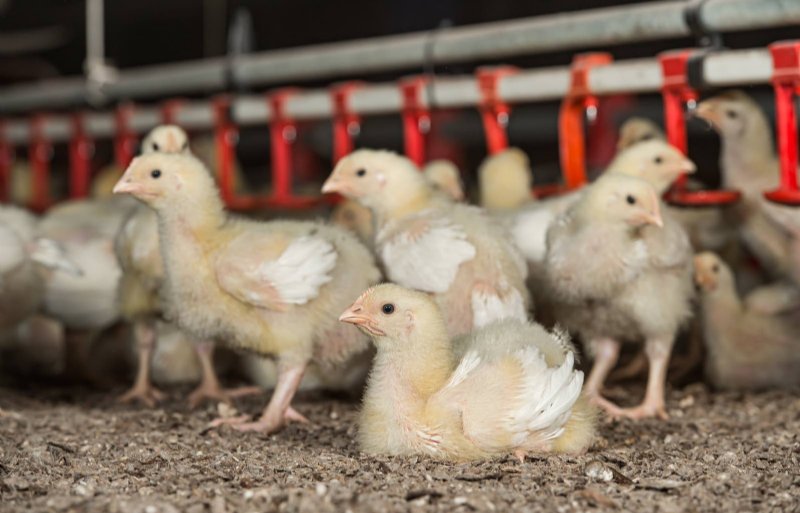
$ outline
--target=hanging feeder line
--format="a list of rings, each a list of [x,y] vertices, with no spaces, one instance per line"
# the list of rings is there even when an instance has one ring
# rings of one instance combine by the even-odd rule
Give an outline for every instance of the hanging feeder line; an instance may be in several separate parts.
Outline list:
[[[773,61],[773,73],[772,82],[775,94],[776,116],[776,130],[778,141],[778,152],[780,163],[780,185],[778,189],[764,193],[767,199],[776,203],[791,205],[800,205],[800,191],[798,187],[798,138],[795,99],[800,92],[800,41],[786,41],[774,43],[769,47]]]
[[[72,115],[72,131],[73,135],[69,145],[69,178],[70,182],[69,187],[69,198],[83,198],[88,196],[90,190],[92,158],[94,153],[94,142],[90,136],[86,133],[85,126],[85,115],[82,111]]]
[[[332,85],[330,91],[333,108],[332,126],[333,130],[333,163],[336,164],[339,160],[353,151],[354,147],[354,140],[361,131],[361,117],[351,109],[350,99],[353,92],[364,86],[362,81],[350,81]]]
[[[431,129],[431,116],[430,111],[424,103],[424,93],[430,82],[429,78],[425,76],[407,77],[399,82],[403,97],[402,116],[404,140],[404,151],[407,157],[420,167],[425,163],[427,151],[427,139]]]
[[[134,114],[134,108],[132,104],[128,103],[122,103],[114,110],[114,155],[117,166],[122,170],[126,169],[135,154],[138,143],[138,137],[131,127],[131,119]]]
[[[564,188],[569,191],[580,187],[587,183],[586,160],[585,120],[588,115],[590,122],[595,120],[599,102],[598,98],[591,90],[589,83],[589,71],[596,67],[609,65],[613,62],[613,58],[609,53],[593,53],[579,54],[574,57],[571,69],[571,77],[569,89],[561,104],[559,112],[559,144],[562,174],[564,178]]]
[[[29,145],[29,157],[32,173],[32,187],[29,208],[34,211],[41,212],[47,209],[52,203],[50,192],[50,164],[53,154],[52,142],[47,136],[44,126],[46,114],[35,114],[30,121],[31,138]]]
[[[429,105],[429,96],[435,94],[442,109],[482,106],[485,112],[494,112],[494,119],[500,122],[499,112],[509,113],[511,103],[552,100],[562,98],[569,92],[571,72],[570,68],[556,67],[506,73],[493,81],[494,92],[487,99],[486,82],[483,96],[476,77],[439,78],[419,92],[420,105]],[[328,90],[293,90],[293,94],[287,95],[270,108],[269,102],[259,101],[251,95],[231,100],[232,122],[240,126],[268,122],[273,126],[283,125],[282,131],[271,130],[273,145],[281,149],[286,141],[277,141],[277,133],[296,131],[296,122],[300,120],[332,118],[335,110]],[[705,56],[700,64],[704,83],[711,87],[726,87],[736,85],[768,82],[772,77],[772,59],[768,50],[756,49],[718,52]],[[595,67],[586,72],[586,83],[594,95],[659,92],[664,81],[659,61],[650,59],[636,59]],[[137,107],[136,111],[117,109],[116,120],[103,113],[86,113],[85,132],[94,137],[108,137],[118,129],[125,129],[115,133],[115,152],[118,161],[130,158],[119,151],[121,136],[128,141],[126,145],[135,147],[135,134],[144,132],[159,123],[161,117],[157,108]],[[395,83],[365,85],[350,93],[348,110],[360,116],[403,112],[404,102],[402,87]],[[214,125],[213,103],[206,101],[183,101],[174,114],[174,122],[188,128],[205,129]],[[279,191],[291,190],[291,176],[273,181],[279,186],[270,201],[245,200],[247,209],[274,204],[289,208],[299,208],[320,201],[314,198],[294,198],[291,193]],[[43,137],[51,141],[67,140],[72,135],[69,120],[66,116],[48,116],[39,125],[38,145]],[[8,120],[5,141],[10,144],[28,141],[33,133],[31,124]],[[273,175],[280,178],[286,171],[282,152],[278,151],[274,159],[279,165],[273,168]],[[537,189],[538,194],[557,192],[551,185],[550,191]],[[505,134],[500,134],[494,139],[501,142]]]
[[[664,106],[665,125],[668,142],[686,154],[688,149],[685,108],[688,104],[690,111],[695,108],[699,95],[695,88],[690,85],[689,74],[689,63],[695,54],[695,50],[688,49],[664,52],[658,57],[661,64],[663,79],[662,94]],[[665,199],[671,204],[688,207],[721,206],[733,204],[741,198],[741,192],[731,190],[715,190],[693,191],[688,190],[688,178],[684,172],[674,183],[665,195]]]
[[[0,122],[0,201],[5,202],[10,201],[11,196],[12,180],[11,174],[14,161],[14,149],[5,137],[6,125],[4,122]]]

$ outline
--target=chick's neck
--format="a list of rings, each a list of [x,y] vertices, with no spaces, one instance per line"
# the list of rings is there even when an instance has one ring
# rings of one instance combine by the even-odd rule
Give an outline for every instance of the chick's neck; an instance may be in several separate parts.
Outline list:
[[[387,341],[390,347],[378,352],[377,359],[381,364],[379,368],[386,372],[393,374],[412,396],[424,401],[443,387],[449,378],[454,368],[452,345],[445,328],[444,323],[440,321],[437,326],[433,326],[422,333],[418,330],[405,340]]]
[[[379,225],[417,213],[430,207],[433,199],[433,195],[432,190],[423,183],[416,183],[417,181],[393,187],[390,186],[371,207],[375,213]]]
[[[738,137],[721,137],[721,161],[724,171],[723,177],[726,186],[735,186],[743,180],[747,184],[748,176],[775,177],[776,184],[778,176],[772,164],[777,161],[771,132],[766,120],[762,114],[757,113],[748,117],[748,124],[741,132]],[[732,173],[736,176],[727,176]]]
[[[168,230],[179,228],[182,233],[206,237],[215,231],[219,230],[226,220],[226,215],[223,204],[215,190],[213,194],[187,196],[176,200],[170,200],[166,208],[157,209],[159,220]]]

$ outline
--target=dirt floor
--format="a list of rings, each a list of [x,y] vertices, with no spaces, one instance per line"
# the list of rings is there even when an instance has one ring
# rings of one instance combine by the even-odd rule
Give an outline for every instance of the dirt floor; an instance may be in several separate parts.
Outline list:
[[[354,440],[357,403],[311,395],[301,396],[296,406],[312,420],[314,425],[293,425],[273,437],[238,433],[226,428],[211,430],[205,426],[218,412],[214,405],[190,413],[179,394],[155,410],[117,405],[108,394],[78,389],[40,389],[29,391],[0,389],[0,407],[7,412],[0,420],[0,512],[55,511],[130,513],[206,512],[449,511],[655,511],[800,512],[800,394],[784,392],[757,394],[711,394],[700,384],[672,392],[669,402],[672,418],[667,422],[601,422],[599,439],[587,455],[530,459],[522,464],[512,458],[473,464],[442,464],[422,458],[369,457],[361,454]],[[256,412],[264,398],[249,398],[236,404],[241,411]],[[629,404],[641,390],[616,389],[616,397]]]

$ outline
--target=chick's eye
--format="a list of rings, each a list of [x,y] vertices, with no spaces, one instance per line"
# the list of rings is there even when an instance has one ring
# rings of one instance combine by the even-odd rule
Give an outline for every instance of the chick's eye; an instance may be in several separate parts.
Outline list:
[[[627,195],[626,198],[626,202],[631,205],[635,204],[636,202],[636,198],[632,195]]]
[[[718,273],[719,271],[719,266],[718,264],[714,264],[712,267],[712,271],[715,273]]]
[[[663,157],[661,156],[656,156],[654,159],[654,163],[660,165],[663,161]]]
[[[730,119],[735,119],[738,117],[738,113],[736,111],[732,110],[726,110],[725,115]]]
[[[158,143],[154,142],[152,144],[152,149],[157,152],[160,150]]]
[[[395,306],[391,303],[387,303],[387,304],[382,305],[382,311],[384,314],[388,315],[392,314],[395,310]]]
[[[356,171],[356,175],[359,177],[361,177],[365,176],[367,172],[366,170],[362,168]]]
[[[181,150],[186,150],[188,147],[189,146],[189,142],[188,141],[184,141],[181,148],[183,149]]]
[[[152,178],[157,179],[161,176],[161,171],[158,169],[154,169],[156,170],[152,170],[151,173],[150,172]]]

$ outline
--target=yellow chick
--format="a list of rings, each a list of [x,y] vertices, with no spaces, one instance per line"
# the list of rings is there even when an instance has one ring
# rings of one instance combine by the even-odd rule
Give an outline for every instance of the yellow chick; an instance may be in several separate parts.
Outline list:
[[[727,264],[714,253],[704,252],[694,257],[695,280],[700,290],[703,323],[708,354],[706,361],[706,378],[719,389],[749,390],[782,387],[800,386],[800,331],[796,312],[764,312],[751,304],[753,299],[749,296],[743,301],[737,293],[733,274]]]
[[[552,296],[556,319],[567,328],[580,334],[595,360],[585,390],[595,401],[612,415],[639,418],[657,416],[667,418],[664,388],[671,349],[678,329],[690,318],[693,290],[691,276],[691,248],[685,232],[669,215],[663,215],[660,199],[653,186],[641,179],[615,174],[606,174],[584,190],[580,200],[548,229],[545,263],[547,287]],[[609,372],[617,362],[621,341],[639,342],[643,340],[650,367],[645,400],[635,408],[623,409],[600,397],[600,390]]]
[[[393,152],[361,149],[341,159],[323,187],[322,192],[337,192],[370,208],[375,218],[376,227],[375,248],[388,278],[404,286],[434,293],[445,315],[451,335],[463,334],[497,319],[511,317],[526,320],[530,301],[525,282],[527,271],[523,259],[499,225],[479,209],[450,201],[435,192],[429,183],[410,160]]]
[[[279,380],[270,402],[257,422],[247,423],[243,417],[230,421],[239,430],[277,431],[289,420],[306,420],[290,406],[309,360],[328,366],[346,363],[347,359],[367,349],[367,339],[354,328],[336,324],[336,316],[359,292],[381,278],[369,252],[351,235],[342,230],[315,222],[287,221],[262,222],[235,217],[225,211],[214,180],[200,161],[189,155],[154,153],[135,158],[113,191],[133,195],[156,211],[165,275],[162,291],[167,317],[198,340],[216,340],[231,347],[278,359]]]
[[[162,399],[164,395],[151,384],[150,372],[157,336],[156,321],[163,311],[160,294],[164,278],[164,268],[160,249],[157,217],[155,212],[145,204],[139,204],[126,220],[115,239],[115,251],[122,270],[122,275],[119,285],[119,304],[123,318],[133,324],[138,356],[138,368],[135,381],[131,389],[120,397],[121,402],[140,401],[149,406]],[[213,343],[209,341],[200,341],[195,344],[201,372],[201,384],[189,396],[189,405],[194,406],[207,399],[227,401],[233,397],[260,391],[256,386],[225,391],[221,386],[213,367]],[[189,139],[184,130],[174,125],[162,125],[153,129],[142,142],[142,150],[144,154],[157,152],[179,154],[189,154]],[[164,333],[174,338],[170,331],[161,329]]]
[[[480,206],[487,209],[497,211],[516,210],[535,200],[532,193],[533,181],[533,175],[528,157],[521,149],[512,147],[493,155],[488,156],[479,167],[478,172],[480,199]]]
[[[336,225],[349,230],[358,235],[359,239],[369,247],[373,246],[374,229],[372,214],[368,208],[353,200],[346,199],[336,206],[331,215],[331,222]],[[428,181],[438,192],[454,201],[463,201],[465,197],[459,170],[451,161],[444,159],[429,162],[423,170],[423,174]]]
[[[454,163],[446,159],[439,159],[427,163],[423,168],[423,173],[426,178],[436,190],[449,197],[454,201],[463,201],[465,197],[463,185],[461,179],[461,175],[459,170]]]
[[[574,369],[574,353],[565,333],[547,333],[541,326],[514,319],[505,319],[476,330],[458,342],[459,350],[449,336],[440,310],[430,295],[391,284],[383,284],[368,290],[340,316],[340,321],[358,326],[374,340],[377,353],[366,391],[360,419],[359,438],[363,451],[374,454],[405,455],[420,454],[447,460],[472,460],[510,454],[523,458],[526,453],[583,452],[590,445],[594,431],[592,411],[581,397],[582,373]]]
[[[631,117],[623,123],[620,128],[617,146],[617,151],[620,152],[641,142],[652,140],[665,140],[665,135],[662,129],[656,123],[649,119],[641,117]]]

